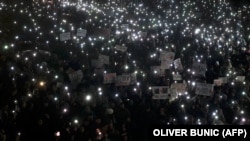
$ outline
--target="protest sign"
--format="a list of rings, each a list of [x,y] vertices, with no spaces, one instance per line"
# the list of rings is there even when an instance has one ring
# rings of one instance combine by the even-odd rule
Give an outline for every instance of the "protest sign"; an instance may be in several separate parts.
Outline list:
[[[207,65],[202,63],[196,62],[194,63],[193,64],[193,72],[194,70],[195,74],[200,75],[205,75],[207,67]]]
[[[169,99],[171,95],[169,91],[169,87],[167,86],[155,86],[151,87],[152,89],[153,97],[151,97],[155,100],[165,99]]]
[[[173,74],[173,80],[177,81],[182,80],[182,76],[179,74]]]
[[[174,66],[177,71],[182,71],[183,70],[183,66],[181,62],[181,59],[179,58],[175,60],[174,61]]]
[[[71,39],[71,35],[70,32],[64,32],[66,33],[61,33],[60,36],[60,41],[66,41]]]
[[[137,75],[133,73],[131,74],[124,74],[116,76],[116,81],[115,79],[116,86],[126,86],[135,84],[137,80],[136,76]]]
[[[109,56],[104,55],[100,54],[99,53],[99,57],[98,60],[104,64],[109,64]]]
[[[212,83],[216,86],[221,86],[223,84],[223,80],[221,79],[214,79],[214,83]]]
[[[86,37],[87,31],[88,30],[82,29],[77,29],[77,31],[76,35],[80,37]]]
[[[173,62],[175,54],[174,52],[162,51],[160,54],[159,60],[161,61],[161,68],[164,69],[169,69],[171,66]]]
[[[119,75],[117,76],[116,77],[116,81],[115,79],[116,86],[126,86],[130,85],[130,80],[131,82],[130,78],[131,80],[130,75]]]
[[[245,80],[245,76],[236,76],[236,80],[240,82],[244,82]]]
[[[117,50],[122,52],[126,52],[127,51],[127,47],[119,45],[116,45],[115,48],[115,50]]]
[[[108,74],[104,74],[104,75],[103,78],[104,76],[103,83],[106,84],[115,83],[116,75],[116,73],[106,73]]]
[[[213,92],[213,89],[214,85],[212,84],[201,83],[197,83],[196,86],[195,92],[197,96],[198,95],[211,96]]]

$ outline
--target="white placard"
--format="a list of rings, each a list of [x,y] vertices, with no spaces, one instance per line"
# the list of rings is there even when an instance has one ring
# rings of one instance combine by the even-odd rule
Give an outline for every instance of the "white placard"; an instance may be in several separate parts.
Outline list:
[[[213,93],[213,89],[214,85],[212,84],[201,83],[197,83],[196,86],[195,93],[198,95],[211,96]]]
[[[71,40],[71,33],[69,32],[65,32],[67,33],[61,33],[60,36],[60,41],[64,41]]]
[[[86,37],[87,31],[88,30],[82,29],[77,29],[77,36],[82,37]]]
[[[223,84],[223,80],[221,79],[214,79],[214,83],[212,83],[216,86],[221,86]]]
[[[174,66],[176,70],[182,71],[183,70],[183,66],[180,58],[179,58],[175,60],[174,61]]]
[[[116,45],[115,48],[115,50],[117,50],[122,52],[126,52],[127,51],[127,47],[119,45]]]
[[[236,80],[240,82],[244,82],[245,80],[245,76],[236,76]]]

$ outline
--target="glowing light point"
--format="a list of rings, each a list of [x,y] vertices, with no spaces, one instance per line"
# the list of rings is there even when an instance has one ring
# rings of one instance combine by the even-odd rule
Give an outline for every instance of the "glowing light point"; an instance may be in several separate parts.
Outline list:
[[[90,96],[92,95],[87,95],[85,99],[87,100],[85,101],[90,101],[92,97]]]
[[[199,28],[195,30],[195,34],[199,34],[201,30]]]
[[[75,124],[78,124],[79,122],[76,118],[74,121]]]
[[[42,87],[45,85],[45,82],[42,81],[38,84]]]

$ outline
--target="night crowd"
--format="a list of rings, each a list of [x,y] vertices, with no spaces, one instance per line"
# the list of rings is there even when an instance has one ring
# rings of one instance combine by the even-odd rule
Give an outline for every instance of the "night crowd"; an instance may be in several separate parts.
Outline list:
[[[250,96],[249,82],[250,74],[250,33],[249,17],[250,5],[240,5],[236,7],[226,0],[203,0],[199,1],[185,0],[176,1],[170,0],[158,0],[153,2],[131,1],[118,1],[96,2],[86,1],[76,2],[72,5],[57,2],[51,3],[35,1],[29,3],[21,2],[4,2],[0,3],[0,100],[0,141],[95,141],[99,140],[112,141],[133,141],[137,140],[146,141],[148,136],[148,126],[157,124],[164,125],[250,125]],[[187,83],[186,93],[173,100],[165,99],[153,99],[152,86],[170,86],[174,83]],[[158,65],[160,50],[164,50],[176,53],[174,59],[181,59],[183,69],[178,70],[173,65],[168,69],[164,70],[164,76],[150,70],[150,66]],[[103,74],[114,72],[118,74],[125,74],[136,73],[136,83],[124,86],[118,86],[114,83],[104,84]],[[214,85],[210,96],[196,95],[195,83],[199,82],[211,84],[220,77],[226,77],[227,81],[220,85]],[[61,41],[58,37],[62,30],[69,31],[73,34],[79,26],[87,30],[87,36],[83,38],[76,37],[66,41]],[[92,60],[97,58],[100,53],[109,56],[109,64],[104,64],[100,67],[93,66]],[[192,70],[192,64],[198,60],[206,65],[206,70],[204,74],[195,74]],[[95,37],[94,32],[95,27],[110,28],[110,33],[102,38]],[[69,74],[79,70],[83,73],[78,83],[72,81]],[[114,49],[114,45],[123,45],[128,48],[124,53]],[[129,24],[130,30],[122,31],[119,27],[124,23]],[[147,35],[143,38],[133,34],[139,31],[146,31]],[[182,81],[173,79],[173,72],[182,75]],[[236,80],[236,76],[245,76],[244,80],[240,81]],[[77,10],[78,5],[85,7]],[[99,7],[103,12],[97,11]],[[118,28],[121,33],[117,34]]]

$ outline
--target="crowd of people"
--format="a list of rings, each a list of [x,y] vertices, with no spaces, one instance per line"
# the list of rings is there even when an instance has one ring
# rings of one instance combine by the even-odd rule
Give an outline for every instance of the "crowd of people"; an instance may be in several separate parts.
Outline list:
[[[250,119],[249,77],[250,73],[250,48],[249,44],[250,34],[249,16],[250,5],[246,4],[234,6],[229,0],[179,0],[131,1],[127,0],[115,1],[111,0],[103,1],[49,1],[38,1],[34,0],[30,2],[0,2],[0,44],[1,48],[0,59],[0,141],[94,141],[98,140],[121,141],[148,140],[148,128],[153,125],[249,125]],[[186,85],[185,93],[178,93],[174,99],[165,98],[161,99],[154,99],[153,86],[170,86],[175,83],[181,83]],[[104,75],[109,73],[116,73],[116,75],[135,74],[136,78],[135,82],[117,86],[116,81],[109,83],[104,83]],[[163,63],[159,59],[163,51],[174,53],[174,57],[169,67],[161,72],[151,69],[152,66],[157,66]],[[197,94],[196,83],[213,84],[210,95]],[[192,66],[196,63],[205,64],[205,72],[198,72]],[[76,31],[80,28],[87,30],[86,36],[82,37],[77,36]],[[101,54],[109,57],[108,62],[99,62],[98,57]],[[61,34],[67,32],[71,34],[70,39],[62,40]],[[174,63],[175,59],[180,59],[182,67],[177,69]],[[180,74],[181,78],[177,80],[173,79],[173,74]],[[117,50],[117,45],[122,46],[124,50]],[[219,80],[219,85],[214,81]]]

